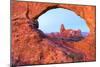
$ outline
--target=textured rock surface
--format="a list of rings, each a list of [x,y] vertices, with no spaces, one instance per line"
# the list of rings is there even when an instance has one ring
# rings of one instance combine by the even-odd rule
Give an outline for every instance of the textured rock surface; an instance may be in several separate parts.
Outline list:
[[[76,37],[74,38],[82,37],[82,36],[81,32],[82,34],[81,30],[75,30],[69,29],[65,29],[64,25],[62,23],[60,31],[61,36],[67,38],[71,38]]]
[[[12,5],[11,16],[12,14],[11,18],[12,22],[11,21],[12,27],[12,51],[11,49],[12,57],[12,64],[17,65],[35,64],[41,64],[58,63],[68,62],[85,61],[94,61],[95,59],[95,26],[96,22],[95,21],[95,7],[93,6],[84,6],[64,4],[55,4],[41,3],[23,2],[18,2],[12,1]],[[29,19],[33,19],[33,21],[37,19],[38,15],[39,16],[48,10],[54,8],[60,8],[58,7],[68,9],[73,11],[77,13],[76,14],[80,16],[86,20],[87,24],[88,25],[90,29],[90,35],[83,40],[78,42],[69,43],[71,42],[64,42],[64,44],[61,40],[61,42],[59,45],[58,43],[51,40],[47,38],[47,36],[41,31],[37,29],[34,30],[34,29],[30,27],[29,23],[30,23]],[[63,43],[64,45],[62,45]]]

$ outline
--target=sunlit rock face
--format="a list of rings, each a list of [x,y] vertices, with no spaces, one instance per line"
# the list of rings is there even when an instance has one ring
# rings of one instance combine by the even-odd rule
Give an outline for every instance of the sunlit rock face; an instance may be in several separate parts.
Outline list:
[[[12,45],[11,54],[12,64],[15,65],[19,65],[42,64],[58,63],[82,61],[94,61],[96,60],[95,55],[95,36],[95,7],[93,6],[84,6],[64,4],[54,4],[42,3],[24,2],[17,2],[13,1],[12,6],[11,14],[12,34]],[[28,20],[33,19],[33,21],[39,16],[46,11],[53,8],[55,8],[58,7],[72,10],[73,11],[77,14],[85,19],[88,26],[89,26],[90,30],[90,32],[88,36],[84,39],[78,42],[65,42],[61,40],[59,42],[57,41],[50,40],[47,35],[45,35],[42,31],[38,29],[35,32],[29,25],[30,21]],[[45,36],[44,38],[44,34]]]
[[[61,35],[62,36],[66,38],[77,37],[82,37],[82,35],[81,32],[82,34],[81,30],[75,30],[69,29],[65,29],[64,25],[62,23],[60,31]]]

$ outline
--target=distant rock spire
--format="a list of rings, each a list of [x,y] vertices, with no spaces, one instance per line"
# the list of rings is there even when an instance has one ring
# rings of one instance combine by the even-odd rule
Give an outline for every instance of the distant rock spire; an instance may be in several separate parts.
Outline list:
[[[60,32],[63,33],[61,32],[65,31],[65,28],[63,24],[61,24]]]

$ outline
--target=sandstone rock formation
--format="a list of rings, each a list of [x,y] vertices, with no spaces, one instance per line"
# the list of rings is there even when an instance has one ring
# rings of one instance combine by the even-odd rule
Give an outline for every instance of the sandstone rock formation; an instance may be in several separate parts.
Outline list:
[[[64,30],[65,32],[65,28],[63,24],[61,24],[60,32],[61,34]]]
[[[95,36],[95,6],[81,6],[77,5],[63,4],[58,4],[46,3],[28,2],[15,2],[15,0],[14,0],[10,3],[12,4],[11,8],[12,8],[11,12],[11,16],[12,34],[12,38],[11,47],[12,45],[11,53],[11,57],[12,65],[23,65],[38,64],[42,64],[59,63],[71,62],[86,61],[94,61],[96,60],[95,55]],[[86,20],[86,22],[90,29],[90,34],[84,40],[77,42],[72,42],[74,43],[59,41],[62,43],[58,44],[58,40],[57,42],[55,42],[52,40],[51,40],[40,30],[39,29],[33,30],[35,28],[31,28],[29,25],[31,19],[36,20],[40,15],[44,13],[48,10],[50,9],[54,9],[55,8],[63,8],[68,9],[74,11],[78,15]]]
[[[82,34],[81,30],[75,30],[69,29],[65,29],[64,25],[62,23],[60,31],[61,36],[67,38],[71,38],[75,37],[78,38],[82,37],[82,36],[81,32]]]

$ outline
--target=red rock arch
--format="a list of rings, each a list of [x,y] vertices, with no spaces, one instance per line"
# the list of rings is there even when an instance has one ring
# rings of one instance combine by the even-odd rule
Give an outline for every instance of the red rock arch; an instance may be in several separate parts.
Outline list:
[[[44,13],[44,12],[49,10],[50,9],[57,8],[61,8],[68,9],[75,12],[75,13],[86,20],[87,24],[89,27],[91,32],[95,32],[95,6],[82,6],[78,5],[64,4],[58,4],[44,3],[40,4],[42,3],[38,3],[26,2],[14,2],[16,3],[12,3],[14,4],[13,7],[14,8],[13,11],[14,15],[13,13],[14,16],[15,14],[18,15],[26,11],[27,11],[27,7],[29,7],[29,17],[32,18],[32,17],[35,18],[40,15]],[[18,10],[16,9],[20,9],[20,11]]]
[[[95,17],[95,6],[82,6],[78,5],[64,4],[59,4],[43,3],[27,2],[13,2],[12,6],[10,7],[12,7],[12,11],[11,11],[12,13],[11,12],[12,17],[11,20],[12,18],[12,25],[13,23],[12,28],[18,30],[17,32],[16,32],[11,31],[13,32],[12,33],[13,35],[17,34],[18,31],[19,32],[21,32],[20,36],[19,35],[19,39],[24,39],[18,44],[23,45],[24,43],[25,35],[26,34],[22,32],[23,30],[25,32],[29,32],[31,33],[26,35],[28,35],[32,37],[33,35],[31,31],[28,30],[30,29],[26,30],[26,29],[30,27],[27,26],[27,22],[26,19],[29,19],[26,17],[26,13],[28,12],[28,14],[27,14],[30,19],[32,18],[35,19],[43,13],[45,12],[43,11],[48,11],[49,9],[56,8],[62,8],[71,10],[75,12],[76,14],[85,19],[87,24],[90,29],[90,35],[88,37],[81,41],[73,44],[74,48],[79,49],[81,51],[85,52],[87,56],[88,61],[93,60],[95,60],[95,56],[94,58],[96,52],[95,51],[95,30],[96,26]],[[20,17],[20,18],[24,17],[25,19],[25,20],[18,20],[21,22],[17,22],[20,24],[17,26],[13,24],[14,23],[16,22],[14,21],[13,20],[13,19],[18,18],[16,17]],[[12,37],[13,41],[12,39],[12,44],[14,45],[16,44],[14,43],[18,41],[13,40],[17,38],[16,37]],[[22,28],[24,29],[20,31],[20,29],[18,28]],[[15,56],[16,54],[18,52],[15,52]],[[23,24],[20,23],[22,22]],[[17,46],[13,46],[15,47]]]

